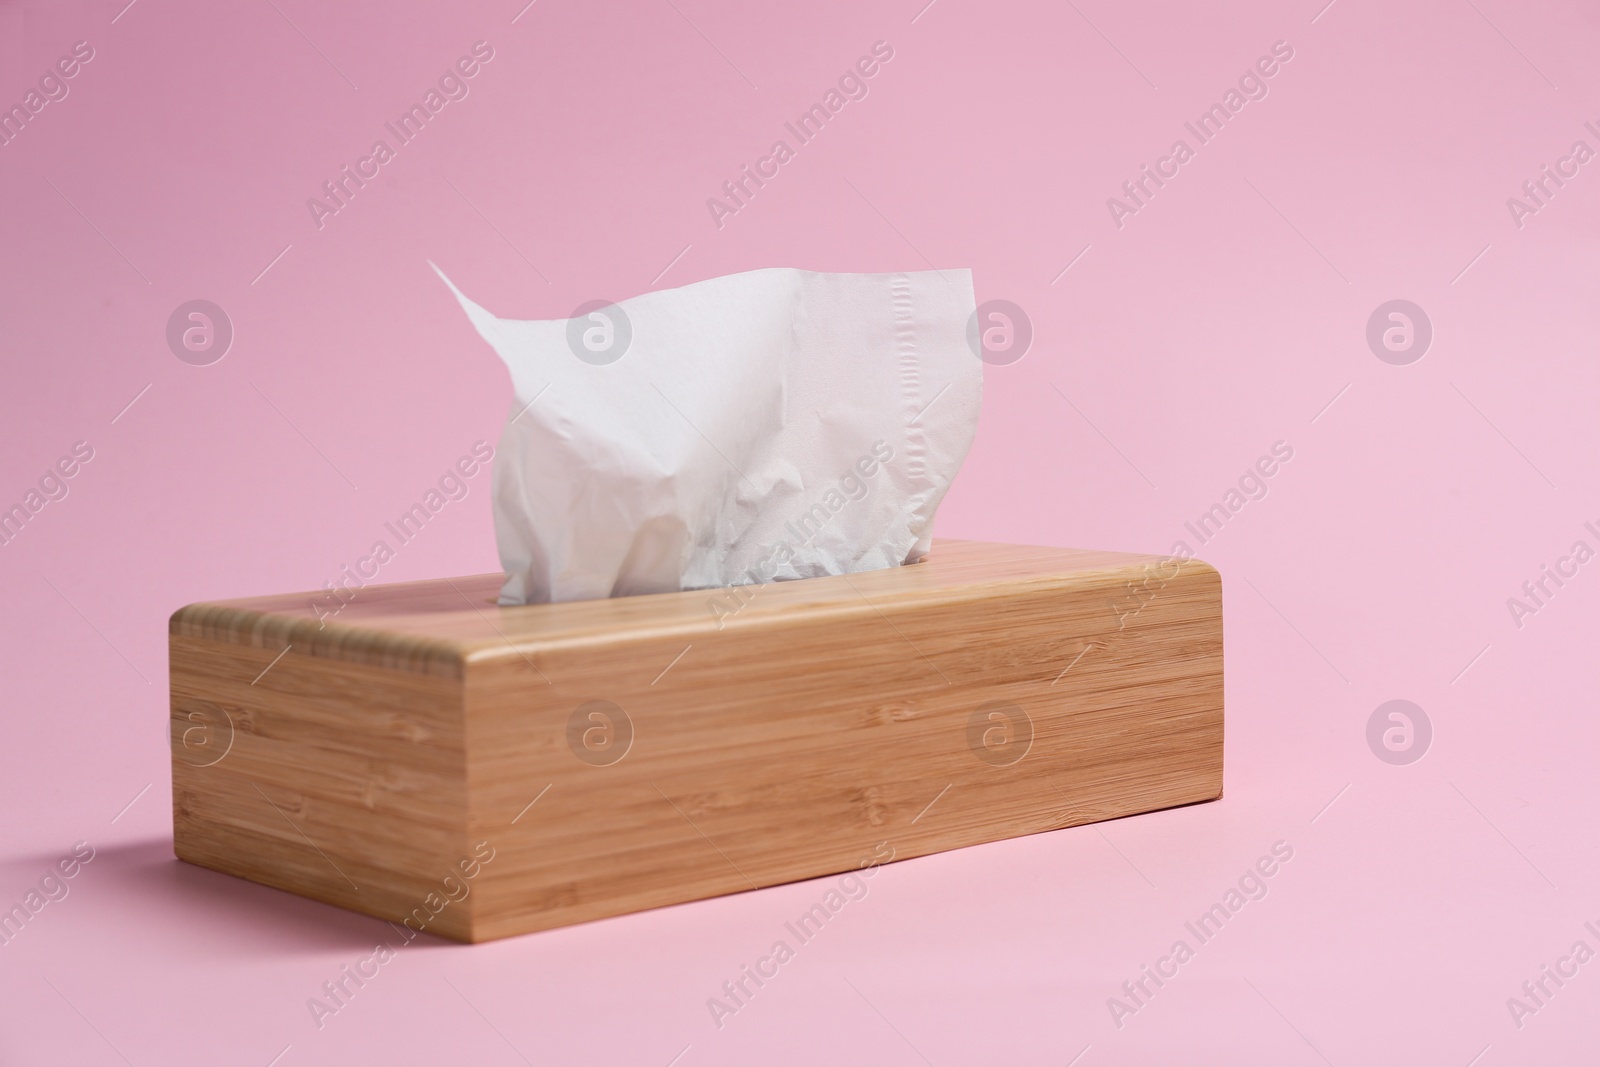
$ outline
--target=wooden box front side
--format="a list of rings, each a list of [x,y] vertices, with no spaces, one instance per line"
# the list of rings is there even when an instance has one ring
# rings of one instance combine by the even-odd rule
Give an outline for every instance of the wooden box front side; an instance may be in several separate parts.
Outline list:
[[[1222,787],[1223,706],[1221,580],[1207,564],[1139,557],[1066,575],[1031,557],[997,569],[995,582],[906,591],[911,578],[888,572],[816,580],[809,603],[792,605],[759,588],[748,606],[567,641],[506,640],[467,658],[465,698],[470,841],[488,843],[494,854],[475,884],[470,939],[481,940],[838,872],[861,866],[1219,797]],[[965,545],[935,557],[985,565],[984,551],[1010,547]]]
[[[171,718],[175,851],[182,860],[460,940],[470,937],[472,845],[466,838],[467,811],[461,677],[450,675],[445,655],[429,669],[397,669],[315,654],[309,629],[267,625],[248,613],[210,612],[197,606],[175,616],[170,642]]]

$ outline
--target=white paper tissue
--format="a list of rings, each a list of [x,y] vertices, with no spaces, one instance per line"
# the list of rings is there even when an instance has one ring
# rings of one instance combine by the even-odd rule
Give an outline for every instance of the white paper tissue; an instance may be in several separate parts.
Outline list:
[[[892,274],[840,274],[773,268],[722,277],[591,308],[570,320],[500,320],[449,284],[473,324],[510,369],[515,395],[495,463],[493,512],[499,552],[506,575],[501,604],[540,603],[717,587],[863,571],[917,562],[928,551],[934,513],[971,445],[981,402],[981,362],[966,340],[975,303],[969,270]]]

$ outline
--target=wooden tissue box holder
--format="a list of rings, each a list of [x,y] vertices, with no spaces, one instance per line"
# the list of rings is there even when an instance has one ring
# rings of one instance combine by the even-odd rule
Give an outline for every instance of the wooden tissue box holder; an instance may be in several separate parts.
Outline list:
[[[1221,578],[1199,560],[940,540],[925,562],[902,568],[760,586],[547,605],[497,607],[498,575],[358,588],[339,597],[301,594],[189,605],[170,619],[170,657],[175,854],[189,862],[453,939],[477,942],[1220,797],[1223,783],[1223,652]]]

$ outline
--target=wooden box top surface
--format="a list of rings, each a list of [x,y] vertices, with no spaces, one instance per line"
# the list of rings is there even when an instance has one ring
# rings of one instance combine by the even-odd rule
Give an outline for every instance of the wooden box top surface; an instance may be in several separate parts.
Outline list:
[[[769,626],[794,619],[879,612],[885,608],[985,600],[1008,593],[1092,583],[1166,562],[1169,557],[956,540],[936,540],[928,557],[918,564],[853,574],[747,586],[540,605],[500,606],[496,602],[503,575],[496,574],[360,587],[341,600],[321,591],[197,603],[180,609],[170,618],[171,635],[276,649],[291,645],[301,653],[384,664],[401,669],[423,669],[570,645],[649,636],[683,635],[685,639],[726,629]],[[1182,563],[1181,574],[1215,573],[1198,559]]]

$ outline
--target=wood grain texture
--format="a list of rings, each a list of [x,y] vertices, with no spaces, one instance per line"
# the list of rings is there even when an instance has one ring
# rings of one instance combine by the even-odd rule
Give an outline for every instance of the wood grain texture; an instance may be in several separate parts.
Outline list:
[[[854,869],[892,854],[896,859],[1214,798],[1222,792],[1223,713],[1221,583],[1214,569],[1196,560],[940,540],[927,561],[910,567],[762,586],[554,605],[497,606],[498,575],[357,589],[334,615],[322,593],[190,605],[171,619],[175,830],[179,858],[457,939],[476,941]]]

